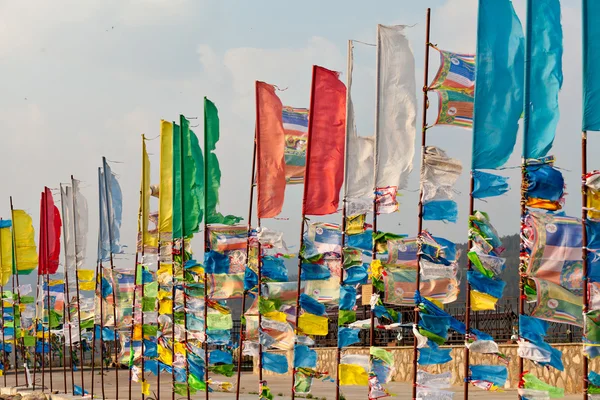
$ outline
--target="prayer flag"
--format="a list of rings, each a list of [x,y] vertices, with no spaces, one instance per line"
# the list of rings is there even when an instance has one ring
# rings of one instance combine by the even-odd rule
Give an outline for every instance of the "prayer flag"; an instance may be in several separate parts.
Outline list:
[[[13,227],[14,247],[16,251],[13,262],[14,268],[19,275],[26,275],[32,272],[38,264],[38,259],[36,249],[34,234],[34,230],[31,217],[23,210],[13,210]]]
[[[414,57],[405,33],[406,26],[390,26],[378,25],[378,62],[377,81],[378,105],[375,135],[375,186],[380,188],[394,186],[399,190],[406,187],[414,156],[414,145],[416,133],[416,120],[417,110],[415,68]]]
[[[205,182],[206,198],[206,222],[210,224],[216,224],[233,225],[238,223],[243,218],[231,215],[224,216],[216,210],[219,203],[219,193],[221,176],[221,172],[218,159],[215,153],[216,145],[220,137],[220,125],[218,111],[215,105],[205,97],[204,100],[204,139],[205,165],[207,182]]]
[[[282,104],[275,92],[275,88],[271,85],[256,81],[256,111],[257,181],[258,200],[257,211],[259,218],[272,218],[277,216],[281,211],[284,201],[286,178],[284,152],[285,132],[282,120]]]
[[[180,119],[180,126],[173,124],[173,142],[172,147],[173,161],[172,168],[173,192],[172,196],[173,216],[172,222],[174,238],[187,237],[199,231],[199,226],[203,216],[202,208],[204,192],[203,188],[204,176],[204,165],[202,153],[199,146],[198,139],[194,132],[189,129],[189,121],[181,114]],[[162,196],[169,196],[169,193],[163,193]]]
[[[304,182],[304,177],[306,157],[309,110],[304,108],[296,108],[284,106],[282,112],[282,118],[285,135],[285,142],[284,153],[286,182],[289,184],[300,184]]]
[[[40,242],[39,267],[38,271],[39,275],[52,274],[57,272],[59,263],[60,247],[60,237],[62,225],[58,208],[55,206],[52,193],[47,186],[41,196],[40,229]]]
[[[522,27],[510,0],[479,0],[477,43],[477,56],[473,132],[473,146],[472,169],[495,169],[503,165],[511,155],[516,141],[518,122],[523,110],[524,62],[524,37]]]
[[[563,41],[561,22],[561,9],[559,0],[536,0],[531,2],[531,8],[528,20],[527,32],[529,45],[525,50],[529,52],[526,57],[529,62],[525,64],[529,78],[526,82],[527,86],[525,89],[527,105],[525,126],[524,133],[524,159],[543,157],[548,153],[553,143],[560,114],[559,113],[558,95],[563,81],[562,67]]]
[[[12,275],[13,252],[12,243],[13,245],[11,226],[13,221],[7,220],[0,220],[0,286],[5,286]]]
[[[173,232],[173,142],[173,124],[167,121],[161,120],[160,129],[160,168],[159,199],[159,222],[158,224],[159,232]]]
[[[345,139],[346,105],[346,89],[343,83],[338,79],[338,73],[318,66],[313,66],[313,77],[311,93],[311,106],[309,117],[307,164],[303,202],[303,213],[307,215],[324,215],[336,213],[339,203],[339,195],[343,179]]]
[[[600,3],[596,0],[583,0],[582,5],[583,41],[583,113],[582,130],[600,131],[600,72],[598,68],[600,64],[600,24],[598,24],[597,18],[600,13]]]

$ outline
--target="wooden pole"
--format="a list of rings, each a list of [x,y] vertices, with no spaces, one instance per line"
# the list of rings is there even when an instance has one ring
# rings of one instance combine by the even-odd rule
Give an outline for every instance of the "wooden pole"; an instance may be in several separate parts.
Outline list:
[[[65,314],[63,319],[63,334],[65,330],[64,325],[68,324],[69,343],[70,355],[71,388],[74,394],[75,389],[74,387],[75,383],[74,376],[72,332],[70,312],[71,308],[68,271],[69,266],[68,249],[67,236],[69,227],[67,226],[68,218],[68,211],[66,205],[66,201],[68,201],[68,194],[61,184],[60,186],[61,198],[61,204],[63,219],[63,242],[65,262],[64,266],[65,282]],[[63,369],[66,377],[66,362],[63,362]],[[63,352],[66,352],[66,335],[65,337]],[[77,264],[76,257],[76,248],[74,252],[75,264]],[[65,393],[67,393],[66,378],[65,380]],[[72,187],[70,191],[74,191]]]
[[[78,324],[79,338],[80,360],[81,385],[82,391],[82,398],[85,394],[84,371],[83,372],[84,360],[84,352],[81,322],[80,300],[79,277],[78,275],[79,269],[77,254],[77,208],[76,193],[78,190],[76,185],[78,185],[71,174],[72,200],[73,226],[75,263],[76,275],[76,288],[77,308]]]
[[[41,303],[42,312],[40,324],[42,329],[42,348],[40,354],[41,361],[42,387],[42,391],[46,390],[45,383],[45,343],[46,339],[44,327],[44,320],[45,316],[44,312],[45,308],[44,304],[43,285],[44,281],[41,276],[41,270],[38,265],[38,276],[37,281],[39,289],[36,294],[41,296],[39,300]],[[40,218],[39,241],[39,254],[40,256],[46,253],[42,233],[44,230],[44,217],[45,213],[44,208],[44,196],[42,192],[40,203]],[[37,342],[37,336],[36,338],[36,344]],[[35,375],[34,380],[35,382]]]
[[[114,264],[112,246],[113,241],[111,217],[111,208],[109,178],[107,174],[107,165],[106,158],[103,156],[104,175],[106,211],[107,211],[107,227],[110,251],[109,250],[111,272],[114,280]],[[119,372],[118,351],[117,328],[117,300],[116,291],[113,284],[112,296],[113,300],[114,341],[115,363],[115,384],[116,388],[115,393],[115,400],[118,400],[119,386],[118,374]]]
[[[147,216],[148,210],[145,209],[146,205],[144,199],[150,189],[149,187],[141,187],[141,205],[140,203],[141,218],[140,224],[141,230],[141,261],[142,265],[139,271],[141,274],[141,304],[142,308],[140,309],[142,330],[141,347],[141,378],[143,383],[145,379],[144,368],[144,342],[143,344],[144,337],[143,333],[144,317],[143,306],[145,285],[143,278],[145,247],[145,238],[147,229],[143,228],[148,224]],[[145,137],[142,133],[142,183],[146,172],[146,165],[145,160],[146,156],[145,145]],[[146,399],[144,393],[142,393],[142,400]],[[133,334],[130,341],[133,345]],[[137,275],[133,277],[137,280]],[[132,316],[135,314],[132,311]],[[137,257],[137,251],[136,253],[136,259]],[[137,262],[136,267],[137,269]]]
[[[423,166],[425,161],[426,140],[427,126],[428,89],[428,77],[429,59],[430,37],[430,29],[431,9],[428,7],[426,15],[426,27],[425,50],[423,97],[422,127],[421,144],[421,166]],[[415,337],[413,345],[413,369],[412,384],[413,382],[412,395],[413,400],[417,398],[417,382],[418,360],[418,354],[417,341]],[[423,185],[420,185],[419,202],[418,206],[419,210],[418,215],[418,236],[422,235],[423,225]],[[420,263],[421,257],[420,250],[417,254],[416,291],[420,291]],[[418,324],[419,318],[419,308],[415,303],[414,314],[414,324]]]
[[[306,162],[304,182],[303,193],[303,201],[301,218],[300,237],[300,243],[298,257],[297,295],[296,299],[295,320],[295,333],[297,336],[300,332],[298,328],[298,325],[300,313],[300,307],[299,300],[301,292],[301,283],[302,259],[301,250],[304,244],[304,237],[306,220],[305,207],[304,205],[306,200],[308,190],[310,163],[311,147],[312,144],[310,139],[312,134],[313,124],[313,119],[309,117],[314,111],[315,81],[317,65],[313,65],[312,72],[312,77],[309,114],[307,139],[308,141],[306,156]],[[292,370],[292,388],[291,399],[295,400],[295,370]]]
[[[250,242],[252,227],[251,223],[252,221],[252,214],[254,194],[256,165],[257,143],[256,130],[253,145],[253,155],[251,175],[250,196],[248,210],[248,216],[246,252],[246,264],[248,269],[250,261]],[[237,374],[236,400],[239,400],[240,392],[242,357],[244,337],[245,332],[244,329],[244,323],[245,319],[244,315],[246,306],[246,290],[243,291],[240,324],[240,330],[238,363]]]
[[[204,253],[206,254],[210,249],[208,229],[207,218],[208,220],[208,202],[207,197],[208,191],[207,187],[208,177],[208,156],[207,133],[208,131],[206,113],[206,96],[204,99],[204,124],[203,147],[205,152],[204,157],[204,202],[203,206],[204,214]],[[208,276],[205,268],[204,273],[204,331],[205,379],[205,400],[209,400],[209,388],[208,384],[209,376],[209,360],[208,341],[207,328],[208,322],[207,318],[208,314]],[[188,394],[188,400],[189,400],[189,392]]]

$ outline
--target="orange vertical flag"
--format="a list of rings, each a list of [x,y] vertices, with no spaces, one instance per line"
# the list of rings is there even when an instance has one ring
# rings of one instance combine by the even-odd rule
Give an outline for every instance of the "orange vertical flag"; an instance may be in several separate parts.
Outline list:
[[[338,73],[318,66],[313,66],[313,78],[311,92],[311,103],[309,111],[308,142],[303,210],[304,215],[324,215],[336,213],[339,203],[339,195],[344,175],[346,104],[346,86],[338,79]]]
[[[286,184],[284,152],[285,140],[285,132],[282,120],[282,103],[276,94],[273,86],[266,83],[257,81],[256,86],[256,128],[257,150],[257,180],[258,200],[257,213],[259,218],[274,218],[282,211]]]

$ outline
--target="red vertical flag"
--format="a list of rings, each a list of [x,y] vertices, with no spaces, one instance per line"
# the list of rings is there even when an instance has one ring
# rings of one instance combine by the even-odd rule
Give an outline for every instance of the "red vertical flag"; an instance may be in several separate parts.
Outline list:
[[[62,224],[59,209],[55,206],[52,194],[49,188],[45,187],[41,200],[40,229],[39,271],[39,275],[48,274],[53,274],[57,272],[59,264],[60,248],[60,237]]]
[[[311,102],[309,112],[307,160],[306,165],[306,173],[303,203],[303,214],[308,215],[325,215],[334,213],[338,210],[340,190],[343,182],[344,170],[346,106],[346,87],[338,78],[339,73],[317,66],[313,66],[313,75],[311,91]]]
[[[258,192],[257,211],[258,218],[274,218],[281,212],[283,206],[286,183],[284,150],[285,144],[285,132],[282,119],[282,103],[276,94],[273,86],[266,83],[257,81],[256,86],[256,129],[257,151],[257,188]]]

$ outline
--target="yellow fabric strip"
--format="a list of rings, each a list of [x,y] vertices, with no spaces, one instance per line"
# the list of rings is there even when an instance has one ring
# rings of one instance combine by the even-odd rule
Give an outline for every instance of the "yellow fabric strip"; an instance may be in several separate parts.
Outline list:
[[[173,124],[161,119],[160,140],[161,151],[160,158],[160,173],[159,196],[159,233],[172,232],[173,226],[172,220],[173,204],[173,141]]]
[[[21,274],[27,274],[31,272],[36,268],[38,263],[37,250],[35,242],[35,233],[32,222],[32,218],[23,210],[14,210],[13,215],[13,233],[15,237],[16,259],[16,263],[17,271]]]
[[[12,235],[11,228],[7,227],[8,228],[0,228],[0,250],[1,254],[0,261],[0,284],[3,286],[7,284],[12,273]]]

